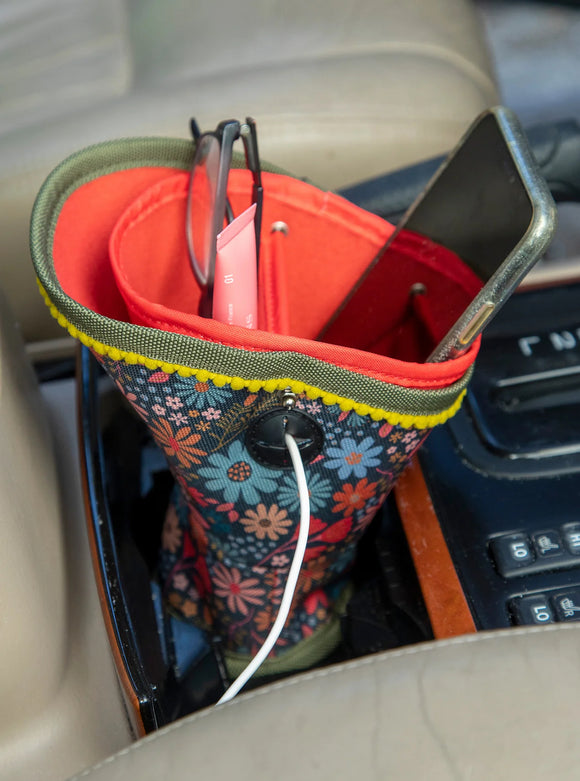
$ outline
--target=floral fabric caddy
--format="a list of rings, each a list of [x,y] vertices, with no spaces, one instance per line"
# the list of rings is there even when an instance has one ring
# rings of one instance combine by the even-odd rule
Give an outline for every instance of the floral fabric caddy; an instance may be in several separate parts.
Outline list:
[[[170,464],[177,484],[165,523],[159,565],[166,605],[175,613],[223,636],[230,671],[235,673],[260,646],[274,620],[296,542],[299,506],[293,470],[268,468],[253,458],[245,444],[249,424],[280,403],[280,393],[288,387],[302,410],[323,430],[323,449],[306,468],[312,508],[308,547],[290,616],[274,652],[261,669],[264,674],[308,667],[326,656],[339,639],[338,614],[348,595],[348,577],[357,543],[400,472],[432,428],[450,418],[461,407],[478,346],[456,359],[436,364],[425,363],[421,356],[447,329],[451,300],[463,307],[480,283],[453,252],[411,234],[399,244],[385,288],[389,300],[381,310],[381,350],[366,351],[320,341],[316,336],[395,230],[380,218],[269,165],[262,165],[264,193],[260,263],[258,330],[229,325],[197,315],[201,293],[192,274],[184,236],[189,177],[195,149],[186,139],[122,139],[97,145],[73,154],[51,173],[38,196],[31,221],[31,250],[41,293],[59,324],[93,351],[145,423]],[[241,214],[251,200],[252,181],[241,157],[235,159],[228,181],[228,196],[235,214]],[[426,291],[419,302],[409,293],[419,281]],[[286,235],[269,229],[280,220],[290,227]]]

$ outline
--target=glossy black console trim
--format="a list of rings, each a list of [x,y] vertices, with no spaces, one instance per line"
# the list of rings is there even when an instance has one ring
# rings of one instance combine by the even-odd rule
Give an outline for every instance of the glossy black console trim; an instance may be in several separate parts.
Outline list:
[[[168,722],[159,699],[159,693],[150,680],[145,667],[123,587],[112,520],[107,497],[103,448],[101,436],[97,380],[98,376],[98,364],[87,347],[80,347],[78,363],[78,388],[81,426],[80,433],[84,460],[88,505],[90,509],[88,518],[96,548],[99,570],[96,575],[99,579],[105,599],[108,618],[114,634],[117,652],[138,704],[145,733],[155,730]]]

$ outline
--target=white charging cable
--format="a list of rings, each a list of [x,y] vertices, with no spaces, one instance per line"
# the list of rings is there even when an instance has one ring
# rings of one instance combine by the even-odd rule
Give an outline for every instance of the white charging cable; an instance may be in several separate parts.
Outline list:
[[[310,519],[310,500],[305,471],[300,452],[295,440],[290,434],[285,433],[285,442],[290,454],[295,473],[299,493],[300,505],[299,533],[295,550],[277,617],[266,639],[258,652],[248,665],[229,687],[216,704],[222,704],[233,699],[252,677],[270,653],[277,641],[286,622],[292,603],[303,561],[309,535]]]

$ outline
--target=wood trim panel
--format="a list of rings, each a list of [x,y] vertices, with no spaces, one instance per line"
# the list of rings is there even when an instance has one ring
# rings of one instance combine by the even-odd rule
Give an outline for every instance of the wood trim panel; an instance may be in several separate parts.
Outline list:
[[[398,480],[394,490],[396,501],[435,637],[439,639],[476,632],[476,627],[447,546],[419,463],[415,458]]]

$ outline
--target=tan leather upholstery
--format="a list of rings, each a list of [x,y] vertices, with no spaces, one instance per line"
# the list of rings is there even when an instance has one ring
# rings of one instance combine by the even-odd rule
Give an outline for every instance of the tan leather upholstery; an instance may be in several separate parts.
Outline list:
[[[176,2],[105,0],[48,0],[35,5],[31,17],[20,15],[20,0],[6,0],[15,15],[15,33],[21,44],[2,59],[2,83],[9,84],[0,133],[0,285],[8,291],[28,341],[58,334],[37,295],[27,248],[28,221],[33,198],[49,171],[67,155],[88,144],[109,138],[152,134],[187,135],[188,118],[194,112],[205,129],[228,116],[254,115],[258,122],[261,152],[264,158],[328,187],[337,187],[402,166],[450,148],[478,112],[496,101],[496,90],[478,18],[469,0],[322,0],[290,3],[283,0]]]
[[[85,530],[76,441],[74,381],[49,383],[41,397],[13,317],[0,297],[0,558],[0,781],[57,781],[130,742],[131,738],[118,687],[95,587]]]
[[[558,626],[473,635],[406,648],[304,675],[258,690],[219,708],[194,715],[144,739],[88,772],[75,777],[87,781],[157,781],[161,778],[184,781],[197,777],[214,781],[255,781],[261,779],[324,781],[376,779],[392,781],[522,781],[571,780],[578,778],[578,715],[580,699],[580,625]]]
[[[0,429],[3,433],[0,451],[0,593],[1,597],[0,670],[0,734],[9,731],[45,708],[55,695],[61,680],[66,656],[66,592],[64,558],[64,539],[60,516],[61,506],[56,468],[54,462],[48,422],[43,414],[39,391],[30,367],[25,360],[23,344],[4,301],[0,299],[0,363],[2,370],[0,389]]]

